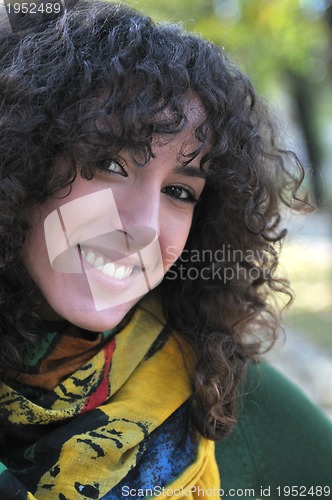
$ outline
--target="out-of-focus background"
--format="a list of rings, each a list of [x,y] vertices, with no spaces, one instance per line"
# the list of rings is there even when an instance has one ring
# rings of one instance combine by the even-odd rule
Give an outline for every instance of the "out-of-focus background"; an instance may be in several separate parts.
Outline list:
[[[257,89],[275,110],[285,131],[289,147],[297,153],[307,171],[305,185],[318,209],[314,215],[304,217],[292,216],[288,217],[290,229],[282,256],[282,267],[292,284],[297,298],[285,319],[286,341],[278,343],[268,357],[291,378],[332,417],[332,144],[332,0],[126,0],[128,4],[152,16],[155,20],[181,22],[185,29],[200,34],[225,48],[233,60],[250,77]]]

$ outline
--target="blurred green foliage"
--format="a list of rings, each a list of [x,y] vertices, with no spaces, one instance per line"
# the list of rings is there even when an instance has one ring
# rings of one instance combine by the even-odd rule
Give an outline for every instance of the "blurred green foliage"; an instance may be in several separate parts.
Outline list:
[[[264,86],[270,84],[280,72],[289,69],[301,75],[311,74],[318,69],[323,72],[329,56],[329,33],[323,19],[323,6],[319,9],[321,2],[310,0],[127,0],[126,3],[150,15],[156,20],[181,22],[186,30],[200,34],[231,52],[233,58],[255,81]]]

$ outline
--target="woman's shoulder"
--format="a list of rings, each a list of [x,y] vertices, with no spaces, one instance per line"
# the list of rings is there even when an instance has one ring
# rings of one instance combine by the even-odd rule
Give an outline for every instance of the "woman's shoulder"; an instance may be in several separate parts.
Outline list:
[[[302,392],[279,372],[266,362],[256,364],[250,363],[240,388],[241,392],[239,406],[238,421],[230,435],[216,445],[216,454],[221,476],[221,487],[227,490],[231,488],[253,488],[257,496],[262,496],[261,488],[270,488],[270,498],[293,496],[286,491],[282,491],[284,487],[303,487],[302,492],[312,498],[320,497],[331,498],[327,488],[320,494],[316,488],[332,487],[332,423]],[[312,495],[308,490],[313,486]]]

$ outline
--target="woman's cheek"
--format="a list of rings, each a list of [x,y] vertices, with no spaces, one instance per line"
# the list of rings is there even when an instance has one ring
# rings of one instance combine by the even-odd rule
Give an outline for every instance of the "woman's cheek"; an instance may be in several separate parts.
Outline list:
[[[180,256],[185,246],[189,233],[191,227],[192,217],[186,221],[186,224],[178,224],[174,223],[174,225],[169,227],[167,233],[164,237],[160,236],[160,245],[162,252],[164,264],[165,272],[169,269]]]

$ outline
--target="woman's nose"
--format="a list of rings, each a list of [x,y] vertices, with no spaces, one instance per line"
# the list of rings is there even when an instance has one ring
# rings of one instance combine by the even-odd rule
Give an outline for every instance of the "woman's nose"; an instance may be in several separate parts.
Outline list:
[[[153,288],[163,279],[164,273],[163,261],[161,248],[159,240],[160,232],[160,215],[161,187],[156,183],[152,183],[144,186],[144,191],[137,189],[130,200],[118,207],[119,214],[121,220],[126,241],[126,249],[129,254],[136,254],[139,258],[141,267],[144,271],[145,281],[149,289]]]
[[[118,210],[124,231],[128,232],[130,234],[129,228],[140,227],[145,228],[150,235],[153,231],[156,238],[160,236],[160,196],[161,194],[160,187],[154,184],[149,187],[146,186],[141,189],[137,189],[130,200],[124,200],[119,203]],[[135,231],[135,237],[139,237],[137,231]]]

